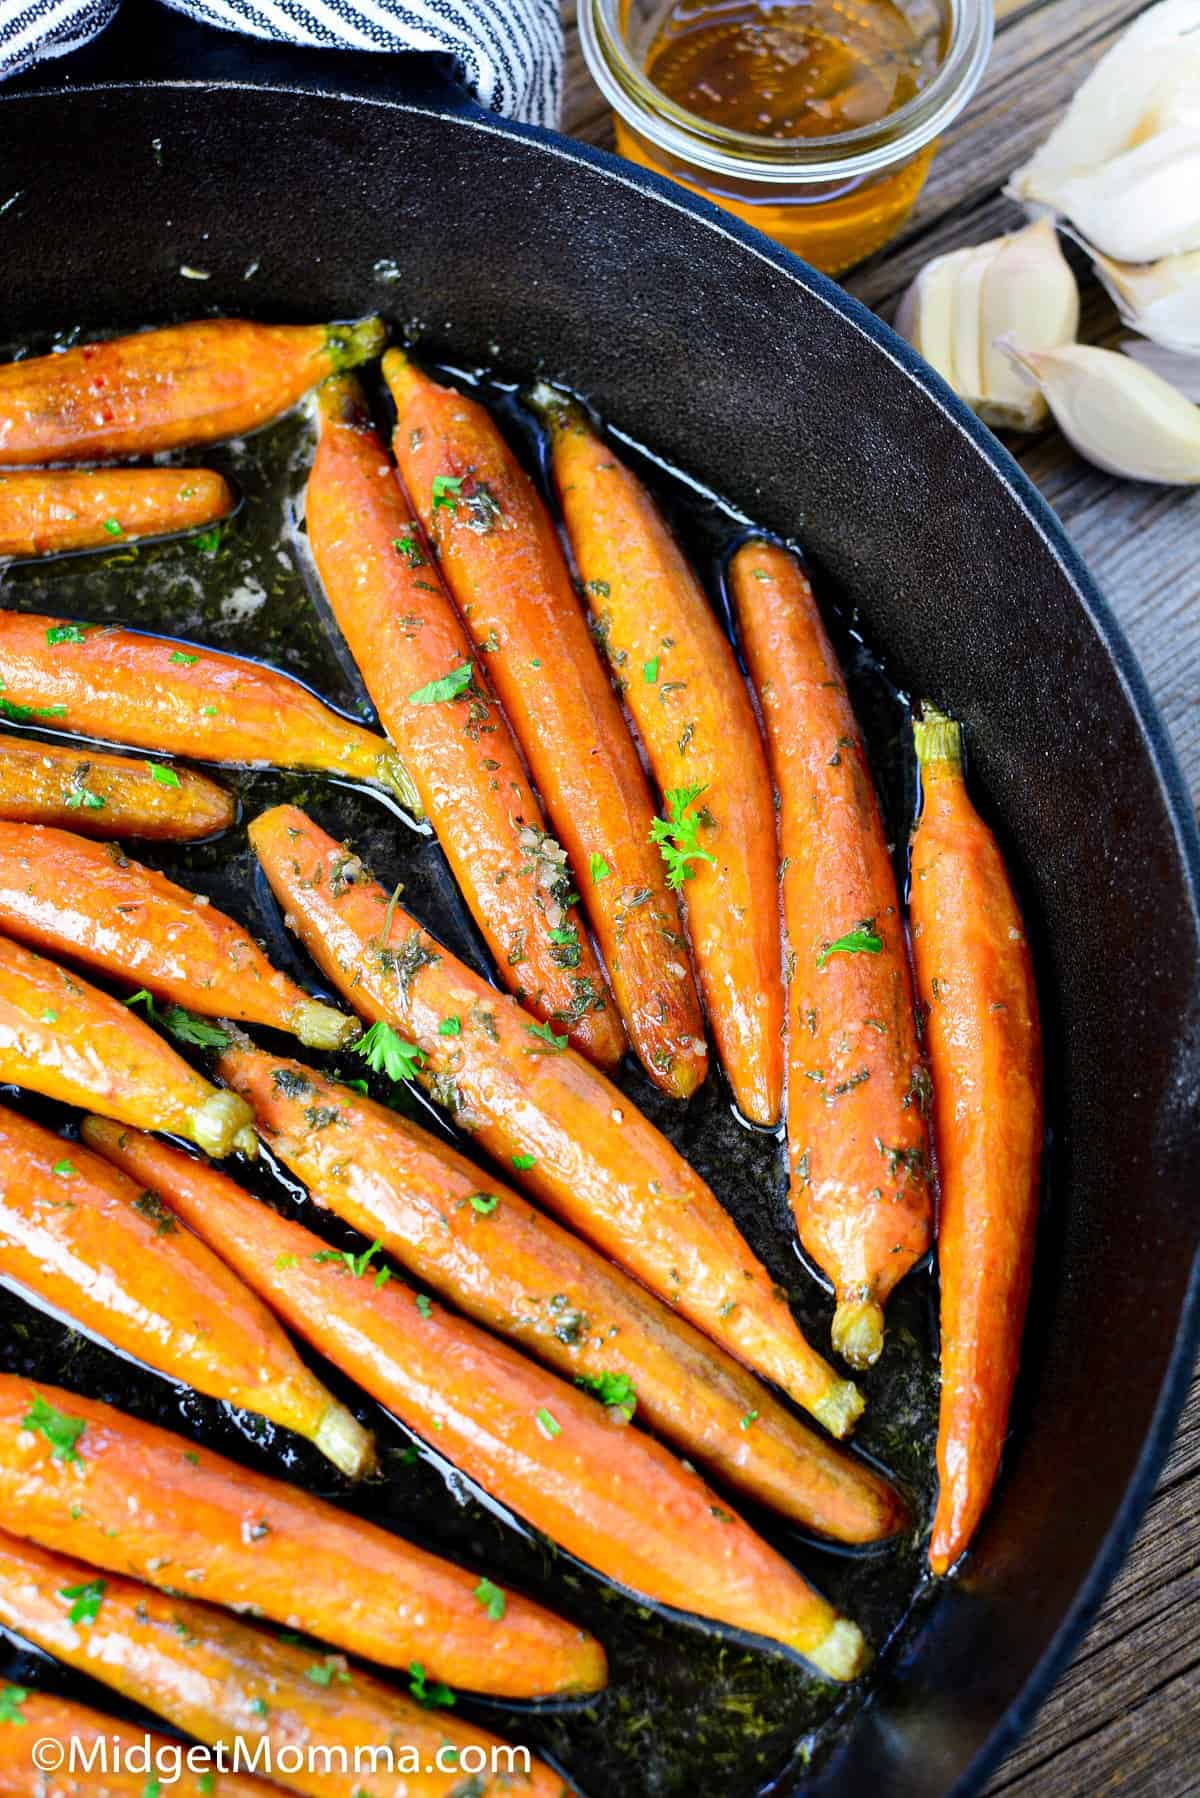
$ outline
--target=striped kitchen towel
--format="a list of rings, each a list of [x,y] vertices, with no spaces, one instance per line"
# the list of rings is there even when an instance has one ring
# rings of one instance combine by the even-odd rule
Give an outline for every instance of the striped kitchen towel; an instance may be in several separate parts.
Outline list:
[[[562,90],[562,37],[557,0],[165,0],[195,20],[231,30],[300,45],[385,52],[411,49],[449,53],[468,90],[486,107],[505,116],[550,126],[558,125]],[[99,33],[114,17],[121,0],[0,0],[0,80],[26,69],[43,59],[65,55]]]

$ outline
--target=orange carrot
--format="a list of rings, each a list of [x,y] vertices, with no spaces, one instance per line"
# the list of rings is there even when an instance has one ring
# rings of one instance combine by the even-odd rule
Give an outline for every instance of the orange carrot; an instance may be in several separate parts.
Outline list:
[[[332,610],[363,675],[384,726],[410,769],[422,803],[504,980],[537,1015],[563,1025],[575,1046],[603,1066],[615,1066],[624,1052],[625,1036],[589,939],[571,918],[572,882],[564,852],[549,834],[506,720],[494,700],[383,445],[366,414],[361,391],[350,376],[325,382],[319,391],[321,434],[305,501],[309,540]]]
[[[0,712],[14,722],[42,724],[117,743],[216,762],[311,769],[387,787],[413,812],[419,804],[406,769],[384,739],[332,711],[305,685],[267,666],[199,646],[108,625],[79,624],[57,618],[9,611],[0,614]],[[181,777],[172,769],[156,766],[151,777],[171,787]]]
[[[932,1219],[927,1124],[929,1078],[921,1060],[904,923],[871,774],[841,670],[824,629],[807,579],[796,558],[778,545],[753,540],[740,547],[731,564],[731,583],[743,644],[763,708],[780,807],[784,910],[789,949],[788,1128],[792,1202],[802,1243],[836,1286],[833,1345],[855,1368],[873,1364],[883,1347],[883,1305],[897,1282],[929,1248]]]
[[[253,1156],[257,1147],[248,1106],[231,1093],[218,1091],[125,1006],[52,962],[5,938],[0,938],[0,1081],[10,1081],[69,1104],[91,1107],[128,1124],[182,1135],[217,1156],[237,1148]]]
[[[0,818],[16,822],[67,826],[76,831],[108,837],[136,837],[182,841],[207,837],[229,828],[236,815],[235,802],[226,791],[202,775],[182,768],[175,770],[176,783],[166,784],[154,775],[159,765],[95,751],[82,754],[78,748],[7,735],[0,737]]]
[[[706,1077],[707,1053],[699,1002],[684,943],[678,905],[651,837],[655,808],[636,749],[596,651],[546,508],[486,410],[474,401],[423,376],[398,352],[390,352],[382,365],[398,414],[394,445],[402,476],[438,552],[442,568],[529,762],[556,834],[570,855],[632,1045],[653,1081],[674,1097],[688,1097]]]
[[[199,529],[223,519],[234,509],[235,496],[222,476],[207,469],[168,467],[110,470],[45,470],[0,474],[0,557],[31,557],[101,547]]]
[[[378,357],[387,336],[381,320],[369,317],[355,323],[324,326],[268,326],[240,320],[210,319],[77,347],[62,353],[0,365],[0,466],[142,456],[177,447],[210,443],[244,434],[272,422],[326,375]]]
[[[100,1713],[64,1698],[30,1691],[18,1702],[9,1687],[9,1709],[15,1711],[23,1728],[0,1727],[0,1795],[4,1798],[145,1798],[148,1792],[167,1789],[177,1798],[198,1798],[207,1792],[222,1798],[270,1798],[280,1787],[233,1773],[209,1772],[189,1766],[183,1744]],[[79,1755],[74,1771],[68,1759],[60,1772],[39,1772],[30,1754],[34,1744],[48,1741],[62,1746],[65,1756]],[[158,1773],[169,1774],[170,1786],[155,1781]],[[66,1578],[80,1571],[64,1562]]]
[[[480,1578],[288,1484],[266,1477],[94,1400],[13,1375],[0,1375],[0,1510],[7,1530],[53,1551],[66,1553],[169,1591],[184,1586],[188,1593],[233,1608],[246,1608],[386,1665],[406,1668],[418,1660],[437,1678],[509,1698],[596,1691],[605,1681],[604,1653],[594,1639],[521,1596],[509,1595],[503,1630],[480,1629],[480,1604],[473,1594]]]
[[[132,1181],[99,1156],[53,1134],[15,1112],[0,1108],[0,1272],[37,1297],[65,1312],[81,1326],[149,1366],[204,1393],[258,1413],[308,1439],[352,1478],[370,1471],[374,1461],[372,1438],[305,1366],[269,1311],[190,1230],[183,1229],[156,1193]]]
[[[486,1326],[506,1336],[580,1385],[632,1411],[694,1461],[705,1462],[733,1486],[811,1529],[854,1544],[878,1540],[902,1527],[906,1514],[897,1496],[871,1468],[834,1449],[803,1425],[749,1372],[620,1270],[440,1140],[388,1109],[300,1065],[254,1049],[234,1047],[218,1062],[219,1075],[254,1106],[259,1130],[317,1203],[327,1206]],[[122,1142],[112,1158],[135,1178],[153,1183],[154,1140],[103,1124],[104,1137]],[[499,1202],[484,1216],[469,1201],[484,1190]],[[313,1129],[310,1114],[334,1118],[328,1128]]]
[[[648,492],[591,429],[581,407],[543,384],[532,399],[550,429],[555,482],[593,623],[645,748],[673,830],[664,851],[685,907],[688,931],[716,1043],[741,1112],[755,1124],[775,1124],[782,1103],[784,999],[781,963],[774,805],[765,751],[745,680],[710,604]]]
[[[384,1279],[369,1249],[357,1255],[331,1252],[319,1237],[249,1195],[220,1172],[146,1137],[139,1156],[179,1214],[308,1341],[494,1497],[605,1577],[648,1600],[740,1628],[803,1653],[834,1678],[852,1677],[863,1664],[861,1636],[777,1554],[721,1503],[698,1475],[640,1431],[627,1429],[620,1407],[606,1407],[425,1297]],[[504,1204],[497,1194],[476,1192],[467,1205],[485,1221]],[[87,1134],[96,1147],[114,1139],[114,1127],[101,1123]],[[336,1129],[341,1116],[316,1112],[315,1129]]]
[[[264,1766],[269,1752],[277,1781],[312,1798],[350,1798],[369,1789],[373,1798],[466,1798],[462,1781],[471,1759],[478,1798],[498,1798],[518,1790],[528,1798],[568,1798],[562,1780],[541,1762],[441,1709],[426,1709],[336,1656],[287,1642],[190,1598],[162,1595],[119,1575],[96,1580],[93,1568],[0,1535],[0,1622],[21,1637],[211,1746],[222,1745],[231,1761],[240,1742],[246,1763]],[[278,1788],[223,1774],[212,1788],[219,1798],[246,1798]],[[300,1771],[277,1766],[282,1750],[300,1743],[328,1749],[328,1757],[311,1754]],[[391,1746],[396,1766],[389,1773],[381,1753],[377,1768],[355,1772],[355,1753]],[[496,1631],[487,1594],[476,1603],[480,1632]],[[29,1701],[20,1707],[31,1722]]]
[[[1031,1279],[1042,1144],[1042,1054],[1036,986],[1021,914],[998,844],[971,804],[964,776],[961,728],[928,706],[913,731],[921,769],[923,808],[913,842],[911,899],[914,951],[933,1079],[933,1118],[941,1191],[939,1242],[942,1379],[937,1457],[940,1485],[929,1556],[933,1572],[944,1575],[968,1546],[993,1490],[1005,1436]]]
[[[0,823],[0,929],[39,949],[78,961],[205,1015],[256,1023],[295,1033],[307,1046],[339,1048],[359,1033],[357,1021],[311,998],[270,963],[246,930],[210,903],[126,857],[117,845],[91,843],[64,830]]]
[[[709,1188],[624,1095],[553,1032],[491,987],[427,935],[348,854],[295,807],[279,806],[251,824],[250,838],[276,894],[310,952],[362,1017],[394,1026],[420,1050],[420,1079],[498,1161],[519,1157],[521,1183],[699,1327],[760,1373],[774,1380],[838,1435],[845,1435],[862,1408],[860,1395],[808,1345],[789,1312],[786,1295],[773,1283]],[[444,1036],[438,1026],[449,1015],[462,1021],[459,1035]],[[327,874],[335,863],[347,871],[335,893]]]

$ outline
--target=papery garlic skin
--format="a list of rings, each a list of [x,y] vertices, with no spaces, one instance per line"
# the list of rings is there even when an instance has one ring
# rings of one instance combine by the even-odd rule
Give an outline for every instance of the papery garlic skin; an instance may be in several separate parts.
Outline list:
[[[1034,429],[1046,419],[1048,409],[1037,388],[1019,373],[995,341],[1007,335],[1035,350],[1072,342],[1079,324],[1079,298],[1074,276],[1061,251],[1053,225],[1047,217],[1015,233],[939,257],[927,264],[906,294],[897,315],[896,327],[986,423],[998,428]]]
[[[1172,485],[1200,485],[1200,410],[1152,370],[1117,352],[1074,344],[1040,352],[1010,342],[1004,349],[1039,387],[1064,435],[1082,456],[1099,468],[1125,478]]]
[[[1140,265],[1113,261],[1081,237],[1077,240],[1093,260],[1096,271],[1127,325],[1167,349],[1200,356],[1200,250]]]
[[[1136,20],[1107,53],[1077,91],[1063,120],[1034,156],[1014,174],[1006,192],[1028,205],[1047,207],[1072,222],[1100,251],[1121,262],[1147,262],[1200,249],[1200,0],[1163,0]]]

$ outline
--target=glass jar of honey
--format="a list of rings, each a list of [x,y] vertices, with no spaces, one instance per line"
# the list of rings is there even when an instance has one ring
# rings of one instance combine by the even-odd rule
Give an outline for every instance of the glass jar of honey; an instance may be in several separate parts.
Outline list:
[[[622,155],[711,199],[830,274],[838,274],[884,245],[902,227],[924,183],[939,135],[970,100],[986,66],[993,35],[993,0],[580,0],[581,43],[592,75],[615,111],[617,147]]]

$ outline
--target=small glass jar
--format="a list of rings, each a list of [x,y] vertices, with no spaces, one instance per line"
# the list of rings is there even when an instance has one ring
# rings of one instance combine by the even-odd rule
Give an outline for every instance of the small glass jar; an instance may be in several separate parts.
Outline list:
[[[581,43],[592,76],[614,109],[617,147],[622,155],[716,202],[828,274],[838,274],[877,250],[899,232],[923,187],[939,136],[970,100],[986,67],[995,27],[992,0],[942,0],[949,12],[943,53],[929,82],[903,105],[874,123],[829,135],[779,139],[727,128],[679,105],[648,78],[645,63],[663,16],[663,0],[580,0]]]

